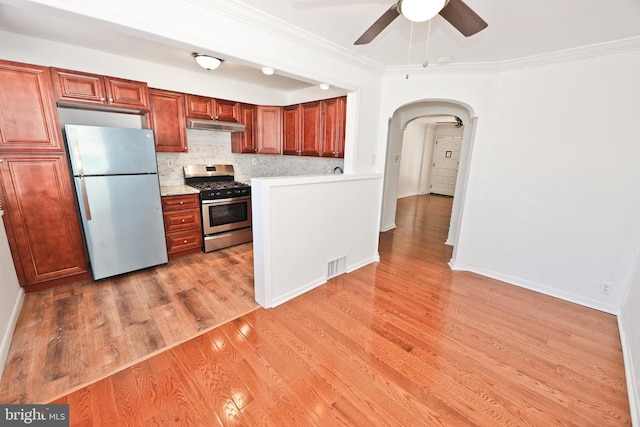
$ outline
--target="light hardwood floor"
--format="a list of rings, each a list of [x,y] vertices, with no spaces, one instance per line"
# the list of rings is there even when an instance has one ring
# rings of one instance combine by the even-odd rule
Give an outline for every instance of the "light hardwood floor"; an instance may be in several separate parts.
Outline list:
[[[185,341],[257,308],[253,290],[253,260],[251,243],[207,254],[201,253],[171,260],[169,264],[96,282],[87,281],[27,294],[17,325],[0,385],[0,403],[43,403],[112,374],[144,358]]]
[[[380,236],[381,262],[332,279],[328,283],[272,310],[258,309],[55,401],[70,404],[72,425],[148,425],[383,426],[470,426],[553,426],[557,425],[604,426],[631,425],[616,317],[470,273],[451,271],[447,265],[451,250],[444,245],[452,199],[435,196],[419,196],[399,200],[397,228]]]

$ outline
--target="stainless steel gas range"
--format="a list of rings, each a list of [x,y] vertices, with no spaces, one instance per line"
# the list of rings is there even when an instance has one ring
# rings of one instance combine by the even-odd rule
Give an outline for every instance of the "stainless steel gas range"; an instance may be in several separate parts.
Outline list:
[[[252,241],[252,235],[251,188],[249,184],[234,181],[234,169],[232,165],[215,165],[189,165],[184,167],[185,184],[200,190],[200,195],[202,218],[204,251],[208,252],[243,243]]]

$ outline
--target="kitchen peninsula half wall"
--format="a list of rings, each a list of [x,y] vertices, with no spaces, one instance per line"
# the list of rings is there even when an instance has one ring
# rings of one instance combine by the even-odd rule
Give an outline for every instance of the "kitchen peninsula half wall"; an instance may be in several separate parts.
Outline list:
[[[252,154],[236,154],[231,152],[231,133],[224,132],[187,129],[187,135],[189,151],[185,153],[179,153],[157,152],[159,178],[162,186],[184,184],[183,166],[191,164],[206,164],[213,163],[234,165],[236,181],[248,182],[253,178],[262,177],[312,175],[332,174],[337,167],[344,169],[344,159],[314,157]]]
[[[382,192],[382,175],[378,174],[357,175],[331,175],[261,178],[252,179],[254,270],[255,298],[258,303],[266,308],[274,307],[325,283],[328,279],[379,261],[378,247],[380,215],[380,203]]]

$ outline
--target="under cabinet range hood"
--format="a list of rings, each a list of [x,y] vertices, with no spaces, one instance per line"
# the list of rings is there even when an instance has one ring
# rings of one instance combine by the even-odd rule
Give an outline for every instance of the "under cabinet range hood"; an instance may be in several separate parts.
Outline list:
[[[245,125],[240,123],[215,120],[187,118],[187,128],[192,129],[207,130],[211,130],[227,132],[245,132]]]

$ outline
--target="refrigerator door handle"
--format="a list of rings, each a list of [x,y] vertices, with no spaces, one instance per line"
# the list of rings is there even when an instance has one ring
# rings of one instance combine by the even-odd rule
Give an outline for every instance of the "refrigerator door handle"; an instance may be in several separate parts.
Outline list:
[[[81,190],[81,195],[84,207],[86,218],[87,221],[91,221],[92,217],[91,216],[91,212],[88,197],[86,185],[85,181],[83,177],[79,177]]]
[[[76,166],[74,174],[80,176],[84,175],[83,171],[82,162],[81,158],[80,151],[76,129],[70,129],[69,136],[70,141],[73,147],[73,154],[75,166]]]

